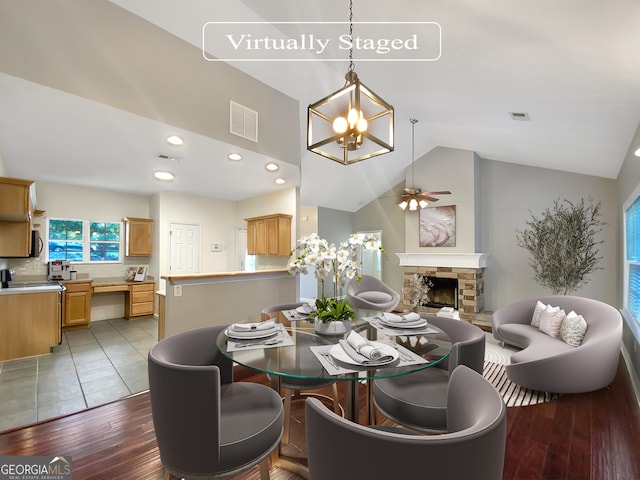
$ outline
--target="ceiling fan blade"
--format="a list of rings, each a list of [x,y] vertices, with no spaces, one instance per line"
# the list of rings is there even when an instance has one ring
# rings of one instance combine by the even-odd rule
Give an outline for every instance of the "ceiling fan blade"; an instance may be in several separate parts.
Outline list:
[[[430,202],[435,202],[439,200],[438,198],[427,195],[423,193],[419,194],[418,196],[421,198],[426,200]]]
[[[421,192],[424,194],[433,195],[440,195],[451,194],[451,192],[449,191],[429,191],[425,192]]]

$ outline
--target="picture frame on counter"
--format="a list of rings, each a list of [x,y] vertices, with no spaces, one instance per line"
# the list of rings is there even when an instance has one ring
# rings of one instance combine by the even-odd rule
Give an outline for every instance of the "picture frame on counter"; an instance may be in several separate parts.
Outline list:
[[[130,282],[136,281],[139,282],[145,281],[147,273],[148,267],[146,266],[130,266],[127,270],[125,277],[125,281]]]
[[[147,266],[138,266],[134,277],[134,281],[140,282],[145,281],[147,272]]]

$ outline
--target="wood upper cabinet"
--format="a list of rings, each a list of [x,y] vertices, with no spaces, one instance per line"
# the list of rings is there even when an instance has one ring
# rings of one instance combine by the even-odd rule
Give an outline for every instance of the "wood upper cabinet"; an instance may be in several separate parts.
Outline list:
[[[62,323],[63,327],[78,326],[89,326],[91,318],[92,280],[83,281],[61,282],[66,288],[63,294],[63,307]]]
[[[0,177],[0,220],[5,221],[26,222],[30,222],[32,218],[32,208],[31,195],[34,185],[34,181],[4,177]]]
[[[35,182],[28,180],[0,177],[0,257],[28,257],[31,250],[31,232],[33,225],[32,191]]]
[[[292,216],[285,214],[275,214],[258,217],[246,218],[247,224],[247,245],[248,253],[252,255],[272,255],[289,256],[291,249],[291,222]]]
[[[153,219],[126,217],[123,219],[125,226],[125,256],[148,256],[152,255],[152,245]]]

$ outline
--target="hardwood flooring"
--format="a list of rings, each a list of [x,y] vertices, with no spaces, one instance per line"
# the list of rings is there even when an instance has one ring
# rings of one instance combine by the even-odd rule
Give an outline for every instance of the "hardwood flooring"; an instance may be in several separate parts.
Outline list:
[[[621,360],[615,380],[608,388],[587,394],[565,395],[551,402],[533,406],[508,408],[507,439],[504,480],[623,480],[640,478],[640,409],[635,398],[625,366]],[[143,393],[123,400],[68,416],[0,434],[0,455],[67,455],[72,457],[73,480],[96,479],[163,479],[163,470],[155,440],[148,393]],[[304,454],[304,419],[300,416],[302,401],[298,405],[289,449]],[[270,476],[275,480],[296,480],[302,477],[281,468],[273,467]],[[238,475],[232,480],[254,480],[259,478],[258,468]],[[245,380],[267,383],[264,375],[250,375]],[[362,387],[360,396],[363,402],[365,393]]]

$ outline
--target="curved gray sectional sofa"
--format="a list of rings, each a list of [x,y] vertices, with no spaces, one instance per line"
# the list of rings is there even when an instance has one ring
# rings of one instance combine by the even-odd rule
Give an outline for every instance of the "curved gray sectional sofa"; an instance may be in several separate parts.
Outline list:
[[[498,340],[522,349],[511,356],[511,364],[506,367],[507,375],[513,382],[530,389],[553,393],[577,393],[593,391],[606,387],[614,380],[619,361],[622,333],[622,317],[614,307],[596,300],[574,296],[555,295],[519,301],[497,310],[493,316],[493,336]],[[560,306],[567,314],[572,310],[584,318],[588,326],[581,345],[574,347],[557,338],[552,337],[530,325],[535,306],[538,300],[545,304]]]

